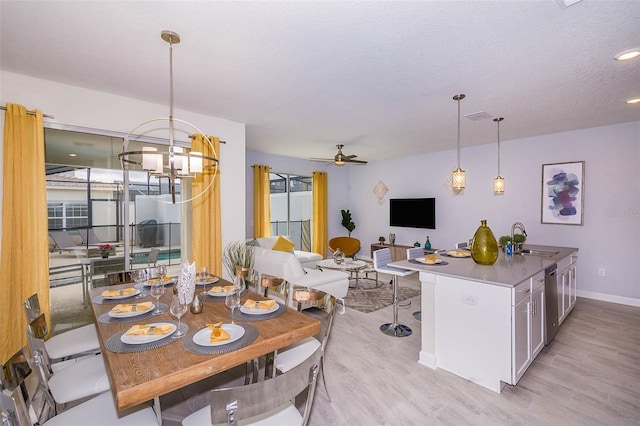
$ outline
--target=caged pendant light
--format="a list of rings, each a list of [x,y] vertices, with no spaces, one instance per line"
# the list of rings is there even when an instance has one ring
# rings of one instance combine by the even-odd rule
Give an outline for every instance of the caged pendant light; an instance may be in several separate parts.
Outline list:
[[[500,122],[505,119],[502,117],[499,117],[492,120],[497,123],[497,136],[498,158],[498,176],[494,179],[493,184],[493,188],[494,194],[503,194],[505,189],[505,182],[504,178],[500,174]]]
[[[212,186],[217,171],[218,161],[216,153],[210,138],[191,123],[173,117],[173,45],[180,42],[179,34],[165,29],[161,34],[161,38],[169,44],[169,75],[170,79],[169,92],[169,117],[153,118],[138,125],[126,136],[124,141],[122,151],[118,156],[125,171],[136,166],[147,172],[149,177],[162,178],[168,178],[172,204],[176,204],[176,184],[179,179],[195,178],[206,170],[211,169],[213,176],[206,187],[199,193],[188,199],[183,199],[178,203],[186,203],[203,195]],[[129,143],[133,136],[142,133],[141,129],[149,123],[167,122],[169,144],[167,150],[161,151],[154,147],[142,147],[142,151],[129,151]],[[175,145],[175,127],[176,123],[186,126],[192,131],[202,135],[205,142],[205,151],[207,146],[211,154],[207,155],[201,152],[189,151],[185,148]],[[125,180],[128,181],[128,174],[125,174]]]
[[[466,176],[465,171],[460,168],[460,101],[465,98],[465,94],[458,94],[452,97],[457,101],[458,105],[458,115],[457,138],[457,168],[452,174],[452,185],[454,190],[461,190],[465,188],[466,184]]]

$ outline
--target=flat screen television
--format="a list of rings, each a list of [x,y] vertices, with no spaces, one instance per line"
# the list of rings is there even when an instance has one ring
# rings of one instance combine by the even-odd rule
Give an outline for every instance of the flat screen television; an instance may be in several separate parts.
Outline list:
[[[436,221],[435,198],[405,198],[403,199],[390,199],[390,226],[436,229]]]

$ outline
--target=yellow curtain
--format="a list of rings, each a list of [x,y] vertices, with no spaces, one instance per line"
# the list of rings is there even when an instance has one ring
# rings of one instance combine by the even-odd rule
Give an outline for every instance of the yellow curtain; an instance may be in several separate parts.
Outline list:
[[[0,298],[1,302],[0,315],[0,364],[26,344],[25,328],[27,324],[22,302],[34,293],[38,294],[41,309],[49,320],[49,276],[47,206],[44,159],[45,155],[43,121],[41,112],[37,110],[31,116],[23,106],[7,103],[6,108],[3,145],[3,189],[2,212],[2,237],[0,263]]]
[[[207,267],[209,272],[222,277],[222,247],[221,224],[220,193],[220,168],[218,164],[216,177],[212,185],[203,195],[192,201],[192,255],[198,272],[202,267]],[[211,147],[203,135],[195,135],[192,145],[192,150],[207,156],[214,156],[220,160],[220,143],[217,137],[209,136],[216,154],[212,152]],[[201,193],[214,178],[212,169],[204,169],[192,183],[192,192],[195,197]]]
[[[312,177],[313,199],[313,233],[312,251],[326,257],[328,241],[328,180],[326,172],[313,172]]]
[[[254,195],[253,199],[254,205],[254,238],[266,237],[271,235],[270,228],[270,167],[265,165],[253,165],[254,181]]]

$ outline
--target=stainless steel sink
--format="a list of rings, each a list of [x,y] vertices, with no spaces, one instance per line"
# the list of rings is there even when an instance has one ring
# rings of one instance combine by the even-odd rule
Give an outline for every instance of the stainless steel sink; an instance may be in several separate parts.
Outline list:
[[[519,254],[521,254],[527,256],[535,256],[548,257],[552,257],[558,254],[560,252],[554,251],[545,250],[533,249],[522,249]]]

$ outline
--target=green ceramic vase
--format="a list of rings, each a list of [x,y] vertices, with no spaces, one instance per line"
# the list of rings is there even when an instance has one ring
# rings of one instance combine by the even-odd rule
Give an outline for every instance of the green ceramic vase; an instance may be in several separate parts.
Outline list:
[[[494,235],[491,230],[487,225],[485,220],[481,220],[481,224],[474,235],[471,253],[473,260],[477,263],[483,265],[491,265],[495,263],[498,257],[498,245]]]

